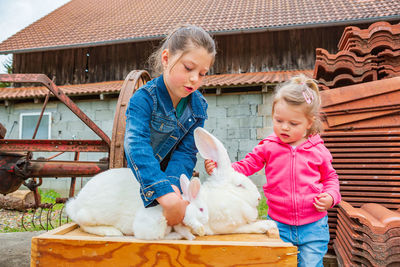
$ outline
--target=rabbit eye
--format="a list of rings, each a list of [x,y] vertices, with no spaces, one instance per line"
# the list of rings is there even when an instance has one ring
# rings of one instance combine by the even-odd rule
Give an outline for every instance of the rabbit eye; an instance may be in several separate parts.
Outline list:
[[[200,211],[203,212],[203,208],[199,208]]]
[[[244,188],[246,187],[242,184],[236,185],[239,187]]]

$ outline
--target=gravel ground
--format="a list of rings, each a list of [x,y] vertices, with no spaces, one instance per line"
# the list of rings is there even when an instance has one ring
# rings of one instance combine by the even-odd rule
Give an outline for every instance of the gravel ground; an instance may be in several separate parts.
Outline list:
[[[11,210],[7,210],[0,208],[0,232],[10,232],[9,229],[15,229],[19,228],[19,231],[24,231],[22,224],[22,218],[25,228],[29,231],[46,230],[50,230],[59,226],[60,210],[52,210],[50,215],[44,209],[41,214],[39,208],[33,215],[33,212],[24,212]],[[48,227],[47,225],[47,215],[52,219]],[[65,221],[65,212],[63,212],[63,218]]]
[[[12,228],[16,228],[20,227],[21,223],[21,220],[23,212],[0,209],[0,232],[3,232],[8,227]]]

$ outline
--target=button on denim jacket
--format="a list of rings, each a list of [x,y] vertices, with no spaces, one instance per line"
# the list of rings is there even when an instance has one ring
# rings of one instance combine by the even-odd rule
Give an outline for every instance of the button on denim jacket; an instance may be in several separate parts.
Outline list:
[[[188,104],[180,118],[178,119],[162,75],[147,83],[136,91],[130,99],[126,113],[126,127],[124,143],[125,154],[128,165],[132,170],[141,186],[140,193],[145,206],[157,205],[157,198],[173,191],[171,185],[175,185],[179,188],[179,177],[183,173],[190,178],[197,160],[196,155],[198,151],[195,145],[193,132],[195,128],[204,126],[204,122],[207,117],[206,112],[208,105],[205,99],[199,91],[193,92],[189,97]],[[161,162],[163,165],[168,164],[163,172],[160,166]]]

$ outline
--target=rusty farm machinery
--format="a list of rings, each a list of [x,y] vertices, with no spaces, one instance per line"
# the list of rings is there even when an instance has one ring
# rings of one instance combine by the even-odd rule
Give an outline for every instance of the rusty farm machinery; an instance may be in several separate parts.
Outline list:
[[[133,70],[128,74],[121,88],[115,111],[111,139],[51,80],[45,74],[0,74],[0,82],[25,83],[38,83],[48,89],[33,135],[31,139],[5,139],[6,129],[0,122],[0,193],[6,195],[15,191],[24,185],[32,191],[34,196],[34,201],[25,205],[25,209],[33,211],[31,222],[35,227],[35,217],[39,219],[39,223],[42,228],[47,230],[54,227],[51,223],[53,204],[47,203],[41,203],[38,188],[46,178],[70,178],[69,198],[75,195],[76,177],[90,177],[107,169],[126,166],[123,147],[123,143],[125,128],[125,113],[130,97],[138,88],[150,80],[149,72]],[[95,140],[45,140],[35,139],[37,132],[50,97],[54,97],[63,103],[70,110],[101,139]],[[81,152],[105,152],[108,156],[97,161],[83,161],[79,160]],[[55,159],[60,155],[67,152],[74,153],[74,160],[68,161]],[[44,152],[55,154],[45,158],[41,157],[35,158],[33,152]],[[42,213],[45,209],[47,213],[45,227],[42,223]],[[58,198],[55,203],[64,203],[68,198]],[[23,229],[25,228],[23,215],[21,220]],[[62,209],[61,208],[59,223],[61,224]]]

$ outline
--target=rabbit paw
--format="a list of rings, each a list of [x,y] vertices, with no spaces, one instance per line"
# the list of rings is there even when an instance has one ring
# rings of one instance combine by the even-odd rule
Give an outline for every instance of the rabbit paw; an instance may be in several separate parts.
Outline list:
[[[271,220],[261,220],[254,223],[257,224],[260,228],[260,233],[267,233],[269,230],[277,228],[277,226],[275,222]]]
[[[269,238],[278,239],[280,238],[279,231],[280,230],[276,227],[277,228],[272,228],[267,231],[266,233]]]
[[[195,236],[193,234],[189,233],[188,233],[184,236],[183,237],[187,240],[194,240],[195,238]]]
[[[205,229],[203,225],[200,226],[192,230],[199,236],[204,236],[205,234]]]
[[[260,220],[249,224],[243,225],[237,228],[234,232],[235,233],[267,233],[270,229],[277,228],[276,224],[274,221],[268,220]]]
[[[187,240],[191,240],[195,239],[195,236],[191,233],[189,228],[184,226],[180,224],[179,225],[175,225],[173,228],[177,234],[178,232],[180,236],[181,234],[181,237],[187,239]]]
[[[177,232],[173,232],[169,233],[169,234],[165,236],[165,239],[170,240],[179,240],[183,238],[183,236]]]
[[[123,233],[119,230],[117,228],[110,226],[93,226],[81,225],[81,227],[85,232],[97,235],[104,236],[123,236]]]

